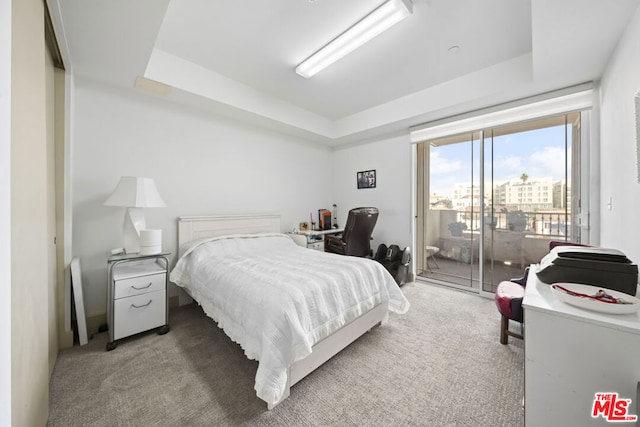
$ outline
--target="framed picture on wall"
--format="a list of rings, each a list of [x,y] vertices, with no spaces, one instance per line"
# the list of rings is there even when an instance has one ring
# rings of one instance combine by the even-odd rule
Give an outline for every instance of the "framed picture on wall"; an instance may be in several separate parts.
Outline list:
[[[357,189],[372,188],[376,188],[376,170],[369,170],[365,171],[357,172]]]

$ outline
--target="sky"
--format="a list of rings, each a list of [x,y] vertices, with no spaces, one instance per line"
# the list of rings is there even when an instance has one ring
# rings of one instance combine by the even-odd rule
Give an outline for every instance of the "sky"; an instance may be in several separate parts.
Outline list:
[[[494,138],[494,183],[498,184],[511,179],[518,178],[525,172],[531,179],[550,177],[555,181],[565,179],[565,126],[557,126],[547,128],[512,134]],[[430,164],[431,184],[430,193],[445,196],[451,195],[454,185],[458,183],[471,183],[472,157],[473,161],[474,186],[479,184],[479,141],[475,141],[472,155],[470,142],[460,143],[437,147],[431,147],[431,159]],[[490,139],[485,144],[485,173],[488,177],[491,170],[490,145]],[[569,145],[571,140],[571,126],[569,126],[568,133]]]

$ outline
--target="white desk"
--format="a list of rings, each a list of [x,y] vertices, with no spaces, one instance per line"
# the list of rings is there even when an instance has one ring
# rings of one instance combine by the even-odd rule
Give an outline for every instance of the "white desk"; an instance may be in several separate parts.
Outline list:
[[[603,417],[592,418],[591,413],[595,396],[599,392],[617,392],[620,399],[632,399],[628,414],[638,415],[640,407],[636,393],[637,385],[640,380],[640,317],[638,313],[623,315],[612,315],[585,310],[563,303],[552,294],[550,285],[540,282],[535,273],[537,265],[531,265],[523,302],[525,323],[525,423],[527,427],[548,426],[598,426],[609,425]],[[621,423],[626,426],[634,423]]]
[[[331,235],[340,234],[344,232],[344,228],[330,228],[332,229],[324,230],[310,230],[300,231],[299,234],[302,234],[308,236],[320,236]]]
[[[344,228],[332,228],[327,230],[309,230],[301,231],[291,234],[297,234],[302,235],[306,237],[306,244],[307,248],[324,251],[324,237],[328,235],[335,235],[344,233]]]

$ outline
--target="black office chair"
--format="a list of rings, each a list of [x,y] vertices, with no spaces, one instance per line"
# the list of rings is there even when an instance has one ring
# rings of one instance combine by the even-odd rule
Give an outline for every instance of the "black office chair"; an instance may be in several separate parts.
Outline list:
[[[373,207],[358,207],[350,210],[348,216],[344,231],[341,236],[325,236],[325,252],[361,257],[371,256],[371,236],[379,214],[378,209]]]

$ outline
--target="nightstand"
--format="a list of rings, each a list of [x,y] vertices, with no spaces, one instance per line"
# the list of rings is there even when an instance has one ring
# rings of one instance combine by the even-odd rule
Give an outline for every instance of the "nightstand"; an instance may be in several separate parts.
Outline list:
[[[115,349],[117,345],[117,340],[152,329],[158,328],[158,334],[164,334],[169,331],[168,318],[168,298],[167,291],[169,262],[167,257],[169,252],[151,255],[129,254],[112,256],[108,258],[107,316],[109,340],[106,347],[107,351]]]

